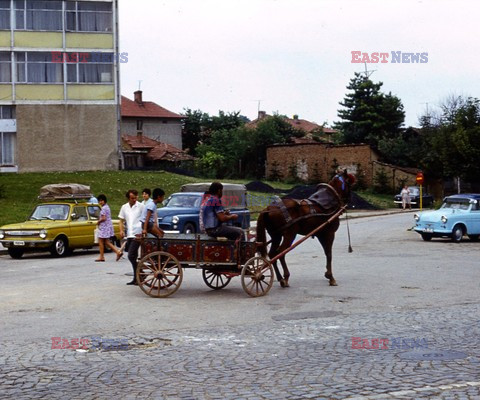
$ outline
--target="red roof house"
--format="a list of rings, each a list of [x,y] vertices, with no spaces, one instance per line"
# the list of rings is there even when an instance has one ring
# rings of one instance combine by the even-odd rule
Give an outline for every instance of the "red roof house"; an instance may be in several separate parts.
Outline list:
[[[134,101],[122,95],[121,106],[121,130],[123,134],[134,136],[139,132],[144,136],[155,140],[159,142],[170,144],[182,150],[182,121],[184,117],[169,110],[151,101],[144,101],[142,95],[142,91],[139,90],[134,93]]]

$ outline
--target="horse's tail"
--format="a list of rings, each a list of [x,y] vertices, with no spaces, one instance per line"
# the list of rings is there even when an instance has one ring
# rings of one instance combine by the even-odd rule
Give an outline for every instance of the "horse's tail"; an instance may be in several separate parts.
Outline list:
[[[256,233],[257,249],[257,251],[262,255],[260,256],[266,257],[267,253],[266,233],[265,230],[265,218],[268,218],[267,212],[266,212],[261,211],[257,221]]]

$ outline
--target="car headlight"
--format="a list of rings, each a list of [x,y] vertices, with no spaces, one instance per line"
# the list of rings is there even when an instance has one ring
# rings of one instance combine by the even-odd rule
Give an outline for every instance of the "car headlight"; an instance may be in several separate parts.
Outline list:
[[[446,216],[442,215],[441,218],[442,223],[446,224],[445,223],[449,220],[448,219]]]
[[[172,223],[177,224],[179,221],[179,217],[177,216],[173,216],[172,219]]]
[[[414,218],[416,222],[417,220],[417,223],[420,219],[420,215],[418,214],[414,214]]]
[[[41,230],[39,234],[40,238],[45,239],[47,236],[47,232],[44,228],[43,230]]]
[[[2,230],[0,230],[0,239],[4,239],[5,235],[4,231]]]

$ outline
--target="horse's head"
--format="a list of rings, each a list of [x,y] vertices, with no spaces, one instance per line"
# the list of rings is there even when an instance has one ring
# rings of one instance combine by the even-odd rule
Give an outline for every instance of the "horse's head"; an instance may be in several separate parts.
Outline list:
[[[328,184],[333,187],[337,192],[344,203],[345,204],[349,203],[351,196],[351,188],[354,184],[356,179],[354,175],[348,173],[346,169],[342,172],[336,174]]]

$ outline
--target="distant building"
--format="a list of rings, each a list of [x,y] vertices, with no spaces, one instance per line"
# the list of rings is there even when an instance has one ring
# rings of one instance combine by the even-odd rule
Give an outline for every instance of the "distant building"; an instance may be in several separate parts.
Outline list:
[[[118,95],[119,61],[128,61],[128,54],[123,57],[118,52],[118,0],[88,1],[61,0],[56,1],[23,0],[19,1],[0,1],[0,172],[100,170],[117,169],[119,164]]]
[[[336,133],[338,132],[332,129],[324,127],[314,122],[302,119],[300,119],[298,115],[294,115],[293,118],[283,117],[284,120],[296,129],[304,132],[304,137],[292,137],[290,141],[293,143],[303,144],[307,143],[330,142],[329,135]],[[267,114],[265,111],[259,111],[256,119],[248,123],[247,122],[247,127],[255,128],[259,122],[272,116]],[[315,136],[317,140],[313,139]]]
[[[156,141],[172,145],[178,149],[182,149],[182,121],[184,117],[168,110],[151,101],[144,101],[142,97],[142,91],[139,90],[134,93],[134,99],[133,101],[122,95],[121,112],[121,130],[123,135],[137,135],[137,132],[141,132],[144,137],[152,139]]]
[[[374,182],[374,164],[379,160],[379,154],[367,144],[335,145],[324,143],[302,143],[300,144],[287,144],[268,146],[267,151],[266,176],[271,179],[282,179],[293,178],[308,182],[328,182],[334,174],[337,168],[346,169],[364,182],[368,186],[372,186]]]
[[[192,162],[196,159],[182,150],[170,144],[162,143],[150,138],[144,137],[140,131],[135,135],[122,135],[122,149],[126,169],[162,168],[178,167],[186,162]]]

